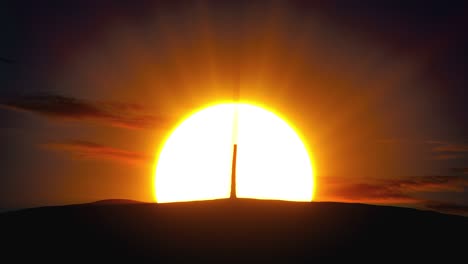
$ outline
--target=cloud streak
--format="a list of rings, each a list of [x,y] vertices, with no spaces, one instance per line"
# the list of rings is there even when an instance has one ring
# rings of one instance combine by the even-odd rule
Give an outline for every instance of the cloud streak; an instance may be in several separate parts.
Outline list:
[[[463,156],[462,155],[450,154],[438,154],[440,155],[436,155],[431,158],[434,160],[451,160],[463,158]]]
[[[151,156],[136,152],[106,146],[92,142],[80,140],[69,140],[71,141],[59,142],[53,142],[40,145],[44,149],[62,152],[66,153],[73,157],[73,158],[89,160],[106,160],[121,163],[144,165],[151,164],[152,158]]]
[[[464,159],[468,153],[468,145],[462,143],[452,142],[437,140],[413,140],[405,139],[388,138],[384,139],[380,139],[375,142],[388,145],[400,145],[421,146],[425,145],[432,154],[431,160],[439,160],[439,161],[460,159]]]
[[[0,57],[0,62],[6,63],[9,64],[13,64],[14,62],[15,61],[2,57]]]
[[[320,188],[318,188],[317,198],[320,200],[329,200],[351,202],[378,203],[387,204],[409,204],[422,203],[426,201],[416,197],[418,193],[433,192],[463,192],[468,185],[468,178],[457,176],[414,176],[412,177],[403,177],[391,179],[379,179],[361,178],[357,179],[341,178],[336,177],[319,179]]]
[[[437,146],[433,147],[432,146],[432,151],[434,154],[433,159],[436,160],[448,160],[461,159],[465,158],[466,154],[468,154],[468,145],[464,144],[435,141],[433,142],[429,144],[435,145]]]
[[[463,153],[468,152],[468,145],[460,144],[445,144],[433,148],[433,151],[436,152],[444,152],[459,153]]]
[[[166,119],[145,113],[141,106],[134,104],[129,104],[102,102],[95,102],[46,93],[44,94],[21,96],[16,96],[7,98],[3,98],[0,102],[0,107],[16,111],[28,112],[40,115],[58,121],[89,121],[99,123],[110,126],[131,129],[150,129],[167,126],[168,123]]]
[[[468,216],[468,205],[463,205],[454,203],[440,202],[430,201],[425,204],[426,208],[441,212],[455,214],[463,215]]]
[[[462,168],[451,168],[451,171],[455,173],[467,174],[468,176],[468,167],[464,167]]]

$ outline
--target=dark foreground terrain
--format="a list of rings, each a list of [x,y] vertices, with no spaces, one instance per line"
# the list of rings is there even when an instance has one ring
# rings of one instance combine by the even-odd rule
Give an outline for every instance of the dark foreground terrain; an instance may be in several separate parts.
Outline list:
[[[102,202],[87,204],[29,209],[0,214],[1,258],[9,263],[30,259],[38,263],[46,263],[55,260],[64,263],[72,261],[92,262],[101,261],[107,263],[114,261],[138,262],[148,260],[161,260],[165,262],[187,261],[201,263],[211,261],[220,263],[237,261],[262,263],[279,262],[298,262],[321,259],[368,260],[375,262],[394,260],[405,263],[410,258],[434,260],[441,258],[445,264],[456,260],[464,262],[468,254],[468,218],[403,208],[350,204],[317,202],[311,203],[296,203],[276,201],[242,200],[217,200],[212,201],[165,204],[152,204],[124,202]]]

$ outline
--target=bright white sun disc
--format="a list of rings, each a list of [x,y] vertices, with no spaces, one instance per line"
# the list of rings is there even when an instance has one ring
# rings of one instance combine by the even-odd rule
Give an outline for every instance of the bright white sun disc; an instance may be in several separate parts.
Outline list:
[[[233,152],[233,144],[237,144],[237,156],[236,177],[237,197],[242,198],[272,199],[296,201],[312,201],[314,193],[314,179],[312,167],[308,152],[302,141],[293,128],[275,114],[260,107],[247,104],[236,104],[232,103],[212,106],[201,110],[190,116],[175,129],[165,143],[159,155],[156,167],[154,186],[156,202],[172,202],[216,199],[229,197]]]

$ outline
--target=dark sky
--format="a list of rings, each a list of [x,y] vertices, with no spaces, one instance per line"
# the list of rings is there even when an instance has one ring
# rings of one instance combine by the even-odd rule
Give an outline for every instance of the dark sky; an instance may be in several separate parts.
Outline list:
[[[151,201],[152,165],[155,153],[172,126],[193,109],[213,102],[231,99],[233,87],[240,87],[241,99],[261,102],[282,113],[300,130],[312,150],[318,178],[317,199],[406,205],[462,214],[468,212],[468,117],[467,96],[468,36],[465,32],[468,25],[468,5],[461,1],[3,1],[0,10],[2,40],[0,44],[0,131],[1,144],[0,208],[9,208],[94,201],[109,198],[123,198]]]

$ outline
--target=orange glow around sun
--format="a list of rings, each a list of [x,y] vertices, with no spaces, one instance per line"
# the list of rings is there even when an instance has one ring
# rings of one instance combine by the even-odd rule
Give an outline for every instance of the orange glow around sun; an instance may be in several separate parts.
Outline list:
[[[160,153],[156,164],[154,186],[155,199],[158,203],[229,198],[233,152],[233,145],[237,143],[236,181],[237,197],[242,198],[271,199],[295,201],[310,201],[314,198],[315,184],[312,166],[307,149],[298,135],[290,125],[275,114],[258,106],[241,103],[227,103],[208,107],[192,114],[174,130],[166,141]]]

